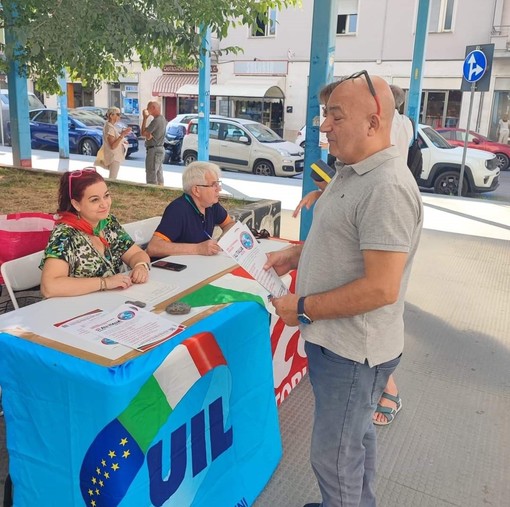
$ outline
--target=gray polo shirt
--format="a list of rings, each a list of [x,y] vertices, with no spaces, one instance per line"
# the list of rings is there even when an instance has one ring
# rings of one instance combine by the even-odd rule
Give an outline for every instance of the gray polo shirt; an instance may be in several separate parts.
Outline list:
[[[301,297],[334,289],[362,277],[364,273],[363,250],[379,250],[409,253],[403,276],[398,302],[354,317],[314,321],[311,325],[301,325],[301,332],[304,339],[324,347],[342,356],[363,363],[367,358],[370,366],[377,365],[397,357],[403,351],[404,335],[403,315],[405,294],[413,259],[419,242],[423,219],[423,207],[417,184],[396,147],[392,146],[354,165],[337,166],[338,173],[329,184],[316,204],[311,228],[301,255],[298,270],[297,292]]]
[[[146,141],[145,145],[147,148],[157,146],[163,146],[165,137],[167,123],[163,115],[159,115],[152,120],[150,124],[145,129],[150,132],[153,136],[151,139]]]

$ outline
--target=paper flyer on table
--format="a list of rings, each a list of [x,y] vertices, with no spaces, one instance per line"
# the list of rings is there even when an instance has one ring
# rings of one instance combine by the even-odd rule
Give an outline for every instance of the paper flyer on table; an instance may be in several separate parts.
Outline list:
[[[185,326],[181,325],[142,309],[133,305],[125,304],[120,306],[111,312],[104,312],[100,308],[53,325],[79,337],[108,345],[114,343],[121,344],[140,351],[145,351],[168,339],[184,330]]]
[[[260,247],[257,241],[247,226],[237,221],[236,224],[223,235],[218,242],[223,251],[232,258],[243,268],[263,287],[274,297],[279,297],[287,294],[288,290],[274,269],[264,270],[263,267],[267,261],[267,257]]]
[[[162,301],[164,301],[176,294],[180,288],[179,286],[160,282],[150,279],[145,284],[134,284],[123,292],[128,300],[132,301],[137,300],[147,304],[146,311],[152,308]]]

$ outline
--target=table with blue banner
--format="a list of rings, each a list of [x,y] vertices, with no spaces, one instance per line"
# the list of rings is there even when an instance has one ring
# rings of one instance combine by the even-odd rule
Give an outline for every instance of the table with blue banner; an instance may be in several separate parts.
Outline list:
[[[248,276],[244,276],[225,254],[209,257],[176,255],[170,260],[188,265],[186,271],[174,272],[153,268],[147,287],[135,286],[125,291],[100,292],[84,296],[45,300],[0,317],[0,381],[5,415],[9,469],[14,485],[14,505],[118,507],[138,506],[196,507],[251,506],[276,468],[282,454],[277,406],[306,372],[306,361],[296,328],[287,329],[268,309],[266,292]],[[81,339],[57,324],[97,308],[111,312],[127,300],[140,299],[140,290],[156,293],[166,284],[172,295],[152,306],[152,312],[184,324],[185,330],[143,354],[116,343]],[[189,315],[178,317],[164,313],[165,306],[175,300],[184,301],[193,309]],[[273,241],[261,241],[266,252],[286,245]],[[292,287],[294,276],[286,282]]]

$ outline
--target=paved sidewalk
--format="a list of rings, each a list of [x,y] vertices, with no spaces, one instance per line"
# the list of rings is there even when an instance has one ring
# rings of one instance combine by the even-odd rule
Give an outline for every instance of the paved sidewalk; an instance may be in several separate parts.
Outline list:
[[[390,427],[379,428],[379,471],[377,485],[379,507],[479,507],[483,505],[502,507],[509,505],[510,435],[507,422],[510,416],[510,205],[488,201],[424,194],[425,228],[413,270],[406,300],[406,346],[403,358],[396,375],[404,407]],[[301,507],[305,502],[319,501],[318,491],[308,460],[313,400],[308,380],[306,378],[284,403],[279,412],[285,452],[277,472],[256,503],[256,507]],[[225,179],[228,191],[258,198],[276,198],[282,200],[282,237],[298,238],[300,221],[290,216],[301,195],[300,179],[271,184],[260,180],[243,183],[235,173],[226,173]],[[55,171],[79,168],[91,162],[85,157],[75,156],[64,163],[46,152],[37,152],[45,155],[34,159],[34,166]],[[3,482],[7,469],[3,418],[0,422],[0,500],[3,493]],[[120,178],[132,181],[144,181],[144,170],[138,164],[122,166]],[[165,185],[179,187],[182,168],[165,166]],[[9,154],[0,152],[0,163],[6,163]]]

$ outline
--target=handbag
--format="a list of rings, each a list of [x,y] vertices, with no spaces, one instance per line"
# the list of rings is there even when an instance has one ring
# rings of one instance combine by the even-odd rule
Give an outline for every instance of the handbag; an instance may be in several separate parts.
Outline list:
[[[0,265],[4,262],[24,256],[36,252],[45,248],[48,242],[55,220],[53,216],[49,214],[36,212],[25,212],[23,213],[16,213],[0,216]],[[0,283],[4,282],[0,276]]]
[[[96,155],[96,158],[93,165],[98,166],[103,168],[107,168],[107,166],[105,160],[105,156],[104,145],[102,145],[98,151]]]

